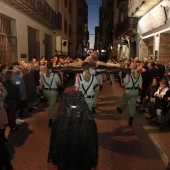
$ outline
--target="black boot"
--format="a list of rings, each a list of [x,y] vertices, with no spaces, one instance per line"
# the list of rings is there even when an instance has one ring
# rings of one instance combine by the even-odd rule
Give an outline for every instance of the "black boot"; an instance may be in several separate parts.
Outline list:
[[[0,135],[1,139],[5,142],[8,141],[6,137],[5,136],[5,129],[0,129]]]
[[[52,123],[52,119],[49,119],[49,123],[48,126],[51,127],[52,127],[53,121]]]
[[[122,109],[118,107],[117,106],[117,110],[119,114],[122,114]]]
[[[129,126],[132,126],[133,122],[133,117],[130,117],[129,120]]]

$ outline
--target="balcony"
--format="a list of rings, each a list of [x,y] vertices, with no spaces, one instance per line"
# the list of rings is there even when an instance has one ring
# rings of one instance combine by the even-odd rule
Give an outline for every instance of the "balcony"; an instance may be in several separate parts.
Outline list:
[[[61,25],[62,18],[61,14],[57,14],[48,4],[45,0],[0,0],[2,1],[13,8],[14,8],[25,15],[36,21],[40,23],[46,27],[52,30],[60,30],[62,27],[62,23]]]
[[[119,23],[116,27],[115,32],[115,37],[117,38],[121,36],[127,35],[131,35],[136,33],[137,25],[137,18],[132,18],[128,17],[124,19],[123,22]]]

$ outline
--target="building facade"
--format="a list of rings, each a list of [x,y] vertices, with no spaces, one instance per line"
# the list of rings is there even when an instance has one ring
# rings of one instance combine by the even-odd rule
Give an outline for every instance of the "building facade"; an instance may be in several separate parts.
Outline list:
[[[16,61],[20,62],[22,60],[29,61],[35,57],[38,61],[43,55],[49,62],[52,56],[57,54],[66,55],[71,53],[76,54],[78,50],[79,45],[81,41],[86,42],[88,41],[87,18],[88,12],[87,10],[88,8],[85,0],[81,1],[75,0],[22,0],[22,4],[20,0],[1,0],[0,3],[0,62],[5,63],[9,65],[13,62]],[[81,16],[79,13],[81,10]]]
[[[129,7],[128,13],[129,17],[137,18],[138,19],[137,28],[137,32],[136,36],[134,40],[136,43],[136,56],[141,60],[145,58],[152,58],[155,62],[157,58],[158,59],[164,64],[168,62],[169,62],[170,51],[168,46],[169,42],[169,28],[170,20],[169,22],[170,16],[168,10],[170,6],[170,1],[166,0],[154,0],[143,1],[139,0],[135,1],[136,0],[130,0],[129,3],[128,7]]]
[[[28,61],[33,58],[40,59],[41,56],[45,56],[48,61],[55,52],[55,47],[52,45],[55,40],[54,34],[54,30],[61,29],[61,15],[57,15],[55,11],[50,7],[48,3],[44,0],[38,1],[40,0],[32,1],[34,0],[24,1],[21,4],[19,0],[12,1],[6,0],[0,2],[0,22],[1,20],[0,28],[0,53],[1,57],[0,58],[0,62],[10,64],[14,61],[19,61],[23,60]],[[53,6],[56,8],[57,4],[55,0]]]
[[[72,3],[72,13],[71,24],[72,28],[71,35],[72,44],[71,45],[72,49],[72,53],[77,56],[80,56],[84,54],[84,52],[85,46],[89,45],[87,44],[89,39],[88,24],[88,7],[86,1],[87,0],[73,0]]]
[[[62,26],[61,29],[56,29],[54,35],[55,39],[54,43],[55,49],[56,51],[54,52],[58,55],[68,55],[70,53],[71,49],[70,45],[71,35],[71,19],[72,5],[73,5],[71,0],[56,0],[56,4],[57,2],[55,9],[56,14],[61,15],[61,22]]]
[[[136,57],[136,41],[134,41],[134,39],[137,40],[133,37],[136,37],[137,31],[137,18],[129,17],[128,14],[128,5],[129,1],[127,0],[117,0],[117,4],[116,2],[115,7],[117,10],[115,10],[117,14],[117,22],[115,26],[114,24],[114,31],[115,39],[114,43],[117,50],[117,55],[116,53],[117,58],[127,58],[127,59],[132,57],[132,58]]]
[[[166,0],[163,1],[159,2],[158,1],[157,5],[152,8],[146,13],[142,16],[138,22],[138,32],[140,39],[138,46],[139,46],[139,58],[141,59],[145,58],[152,57],[155,62],[157,58],[158,59],[163,63],[165,64],[169,62],[170,58],[170,47],[169,43],[170,39],[170,16],[169,11],[170,5],[170,1]]]
[[[169,23],[169,8],[170,0],[146,0],[148,1],[140,0],[114,0],[116,1],[103,0],[102,5],[99,10],[99,31],[96,31],[96,42],[95,44],[99,51],[104,50],[111,47],[110,43],[112,40],[112,56],[118,59],[121,58],[125,58],[127,59],[136,57],[142,60],[144,58],[151,57],[155,60],[159,58],[163,63],[167,63],[169,60],[169,33],[170,33],[169,28],[170,27]],[[110,15],[110,11],[112,11],[113,15]],[[112,22],[109,26],[110,20],[111,18]]]
[[[102,5],[99,9],[99,47],[98,45],[100,53],[103,57],[108,57],[108,56],[111,51],[111,49],[113,45],[112,42],[113,44],[113,7],[114,1],[110,0],[104,0],[102,1]],[[96,44],[98,43],[97,41]]]

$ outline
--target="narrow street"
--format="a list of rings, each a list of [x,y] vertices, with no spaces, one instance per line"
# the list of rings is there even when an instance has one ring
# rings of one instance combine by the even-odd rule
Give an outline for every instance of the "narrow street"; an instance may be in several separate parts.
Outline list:
[[[116,112],[116,107],[121,98],[123,90],[118,83],[114,83],[111,86],[109,81],[105,80],[103,89],[99,94],[97,112],[95,115],[95,120],[98,127],[98,134],[99,156],[97,170],[146,170],[144,169],[153,170],[166,170],[169,161],[170,153],[170,128],[167,128],[166,131],[160,132],[156,126],[147,120],[141,115],[137,113],[132,127],[128,127],[128,116],[125,110],[121,116]],[[47,125],[48,125],[47,103],[43,103],[41,108],[31,113],[26,113],[25,123],[21,126],[17,132],[12,132],[7,129],[6,134],[8,137],[7,145],[12,156],[12,163],[15,170],[48,170],[52,169],[52,165],[47,163],[47,159],[50,135],[50,130]],[[74,89],[74,87],[67,87],[66,92]],[[56,105],[56,111],[59,105],[58,101]]]

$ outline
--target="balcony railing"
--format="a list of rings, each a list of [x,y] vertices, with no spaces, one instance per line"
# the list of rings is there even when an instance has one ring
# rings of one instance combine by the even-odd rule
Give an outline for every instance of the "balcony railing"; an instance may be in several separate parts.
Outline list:
[[[117,38],[124,35],[125,34],[131,31],[133,32],[133,31],[137,29],[137,18],[134,18],[128,17],[124,19],[123,22],[119,23],[116,27],[115,32],[115,37]]]
[[[61,14],[57,14],[49,5],[45,0],[0,0],[2,1],[8,5],[16,9],[22,13],[26,15],[36,21],[40,23],[48,28],[53,30],[60,29],[61,29],[62,26],[61,21]]]

